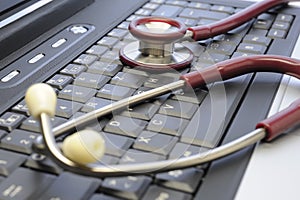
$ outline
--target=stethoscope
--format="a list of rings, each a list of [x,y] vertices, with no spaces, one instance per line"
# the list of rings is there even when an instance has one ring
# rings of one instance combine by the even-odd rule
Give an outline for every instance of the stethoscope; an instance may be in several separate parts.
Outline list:
[[[33,146],[33,151],[49,156],[57,164],[64,169],[80,174],[97,177],[132,175],[138,173],[156,173],[195,166],[223,157],[262,140],[271,141],[289,128],[300,123],[300,99],[292,103],[289,107],[258,123],[255,130],[226,144],[192,156],[167,160],[145,163],[106,165],[97,163],[105,153],[105,142],[100,134],[90,129],[85,129],[72,134],[77,127],[85,126],[95,119],[143,102],[152,98],[181,89],[190,88],[198,88],[217,81],[223,81],[252,72],[267,72],[284,73],[300,79],[300,61],[292,58],[282,56],[256,55],[257,56],[240,57],[224,61],[199,71],[194,71],[181,76],[180,80],[121,100],[88,113],[77,118],[72,119],[65,123],[54,128],[51,125],[51,117],[55,116],[56,104],[56,94],[52,88],[46,84],[40,83],[32,85],[26,93],[25,99],[31,115],[40,121],[42,136],[38,137]],[[190,51],[181,46],[178,51],[174,40],[179,40],[179,35],[183,36],[187,30],[182,28],[182,24],[173,20],[169,20],[153,18],[145,18],[133,22],[130,26],[132,33],[142,39],[138,49],[132,48],[138,45],[126,46],[120,53],[120,57],[124,63],[145,68],[158,70],[170,67],[178,69],[189,65],[193,56]],[[220,21],[214,25],[189,29],[192,33],[194,39],[202,39],[206,33],[208,37],[222,33]],[[146,32],[144,26],[149,22],[162,22],[177,27],[180,32],[169,30],[170,36],[155,29],[154,34]],[[289,1],[267,0],[253,5],[244,12],[252,17],[258,14],[254,10],[261,12],[274,6]],[[234,20],[232,24],[226,19],[226,31],[250,19],[239,13],[229,18]],[[56,138],[66,137],[61,145],[57,145]],[[134,57],[127,56],[127,52],[134,52]],[[236,16],[242,17],[241,22],[236,20]],[[160,44],[159,41],[163,39],[167,42]],[[183,48],[183,57],[179,52]],[[176,58],[173,53],[180,54]]]

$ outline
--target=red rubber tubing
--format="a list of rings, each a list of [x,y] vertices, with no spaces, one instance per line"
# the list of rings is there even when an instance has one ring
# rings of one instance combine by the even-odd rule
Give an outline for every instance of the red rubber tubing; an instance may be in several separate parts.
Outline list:
[[[217,22],[207,25],[200,26],[196,27],[191,27],[187,29],[193,32],[193,34],[192,38],[195,40],[201,40],[213,37],[220,34],[223,34],[241,25],[262,13],[271,8],[278,5],[287,3],[291,1],[300,1],[298,0],[266,0],[255,3],[241,11],[226,18]]]
[[[195,71],[181,76],[181,79],[194,88],[218,81],[222,81],[249,73],[258,72],[270,72],[286,74],[293,76],[300,79],[300,60],[282,56],[270,55],[254,55],[256,56],[240,57],[218,63],[210,67],[200,71]],[[275,115],[258,123],[256,128],[263,128],[267,131],[266,141],[270,141],[275,138],[283,132],[291,127],[296,125],[300,123],[300,99],[294,102],[287,108],[281,111]]]

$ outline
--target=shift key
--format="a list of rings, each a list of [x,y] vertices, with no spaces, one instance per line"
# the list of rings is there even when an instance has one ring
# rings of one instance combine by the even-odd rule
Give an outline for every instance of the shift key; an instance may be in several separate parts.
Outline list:
[[[175,6],[169,5],[163,5],[161,6],[151,14],[154,16],[167,17],[172,18],[170,17],[175,17],[179,14],[182,9],[183,8]]]

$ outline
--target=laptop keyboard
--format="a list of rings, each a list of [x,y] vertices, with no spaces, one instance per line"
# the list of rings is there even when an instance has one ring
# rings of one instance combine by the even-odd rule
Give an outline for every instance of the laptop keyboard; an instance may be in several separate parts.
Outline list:
[[[153,73],[131,68],[127,66],[123,66],[118,57],[118,52],[123,45],[136,40],[129,34],[127,27],[131,20],[150,15],[174,18],[183,22],[188,26],[205,25],[222,19],[242,10],[242,8],[226,5],[224,0],[218,4],[171,0],[151,0],[106,35],[93,44],[75,59],[49,78],[46,82],[56,90],[58,98],[56,116],[52,119],[54,126],[64,123],[70,119],[125,98],[177,80],[181,74],[207,67],[224,60],[236,57],[262,54],[266,54],[274,41],[278,39],[284,40],[291,32],[295,16],[290,14],[282,13],[280,9],[273,9],[261,15],[247,23],[225,34],[201,41],[182,43],[193,51],[195,58],[191,66],[178,72]],[[212,84],[204,88],[193,91],[175,91],[171,94],[164,95],[97,120],[88,126],[103,135],[106,141],[106,154],[99,163],[107,165],[122,163],[148,162],[189,156],[218,146],[226,133],[226,129],[238,108],[251,80],[252,74],[236,78],[239,84],[232,84],[229,80],[225,84],[219,83]],[[210,167],[210,163],[185,169],[150,175],[141,175],[121,177],[112,177],[100,179],[84,177],[70,173],[61,169],[48,158],[33,152],[31,146],[35,139],[40,135],[39,123],[30,116],[24,100],[22,100],[0,116],[0,199],[89,199],[93,200],[108,199],[142,199],[146,200],[189,199],[197,199],[202,195],[197,192],[205,180],[205,176]]]

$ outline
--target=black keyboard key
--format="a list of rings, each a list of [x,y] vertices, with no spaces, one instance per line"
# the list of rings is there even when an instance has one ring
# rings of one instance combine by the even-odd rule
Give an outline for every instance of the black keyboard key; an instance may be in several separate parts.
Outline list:
[[[102,55],[100,59],[101,62],[107,62],[111,63],[120,64],[119,57],[119,51],[108,51]]]
[[[80,109],[83,105],[80,103],[72,101],[60,99],[57,99],[56,112],[56,114],[55,115],[60,117],[69,118],[75,113],[80,110]]]
[[[154,74],[152,75],[145,81],[144,86],[150,88],[156,88],[160,86],[167,85],[165,84],[171,83],[179,79],[177,78],[172,77],[168,76],[165,76]]]
[[[107,133],[103,133],[103,137],[105,141],[106,147],[106,152],[104,153],[118,157],[121,157],[129,148],[133,143],[134,141],[133,139],[128,137],[112,134]]]
[[[25,164],[25,166],[31,168],[31,169],[35,169],[39,171],[46,172],[54,174],[58,174],[62,173],[63,169],[57,166],[52,159],[46,156],[41,154],[33,153],[28,158]]]
[[[118,163],[119,162],[119,158],[117,157],[112,156],[108,155],[104,155],[100,160],[98,163],[98,164],[107,165],[105,166],[110,165],[114,165]]]
[[[73,84],[76,85],[90,88],[99,89],[102,87],[110,80],[109,77],[103,75],[95,74],[84,72],[83,72],[75,79]]]
[[[207,148],[196,146],[188,144],[186,144],[178,142],[174,147],[170,153],[169,156],[170,159],[176,159],[184,157],[188,157],[199,153],[202,152],[204,152],[208,150]]]
[[[51,183],[55,180],[55,176],[31,170],[30,169],[18,168],[18,169],[14,171],[11,175],[0,184],[0,199],[5,200],[16,200],[33,199],[37,199],[44,191],[44,190],[48,188]]]
[[[117,198],[117,197],[110,196],[103,194],[94,194],[90,200],[123,200],[121,198]]]
[[[269,46],[270,42],[271,44],[271,39],[267,37],[262,36],[250,35],[246,35],[243,41],[243,42],[248,43],[254,44],[258,44],[266,46]]]
[[[135,74],[120,72],[113,77],[110,83],[113,84],[128,87],[137,89],[138,88],[142,86],[146,79],[146,77],[144,76],[139,75]]]
[[[293,23],[292,22],[294,19],[293,15],[285,14],[278,14],[275,20],[276,21],[281,21],[289,23]]]
[[[109,31],[108,36],[114,37],[120,39],[118,40],[122,40],[128,33],[128,31],[126,30],[116,28],[114,29],[110,32]],[[151,13],[147,14],[150,15],[150,14]]]
[[[157,183],[165,187],[189,193],[194,193],[196,190],[202,178],[203,178],[204,172],[202,169],[194,168],[189,168],[185,169],[181,169],[167,172],[158,174],[156,176]]]
[[[87,72],[93,73],[100,74],[108,76],[113,76],[119,71],[122,69],[122,66],[117,64],[111,64],[106,62],[96,61],[88,68]]]
[[[177,6],[184,7],[188,4],[188,2],[181,0],[168,0],[164,3],[166,4],[173,5]]]
[[[161,187],[154,185],[153,185],[149,187],[145,195],[143,196],[142,200],[188,200],[192,199],[192,197],[191,195],[186,193],[173,190],[164,188],[165,187]]]
[[[274,15],[265,13],[264,13],[260,15],[259,15],[253,25],[254,28],[263,29],[267,30],[270,29],[275,18]]]
[[[103,182],[102,187],[105,192],[115,195],[122,198],[136,200],[140,199],[142,195],[151,183],[151,178],[146,176],[129,176],[125,177],[111,178],[106,178]]]
[[[122,157],[119,163],[122,164],[127,164],[140,163],[144,163],[158,161],[165,160],[166,158],[166,157],[161,155],[148,152],[142,151],[137,150],[129,149]]]
[[[152,10],[146,9],[140,8],[142,9],[140,9],[134,13],[135,15],[148,16],[152,13]]]
[[[151,151],[149,152],[160,154],[165,156],[168,155],[171,150],[174,146],[178,140],[178,138],[169,135],[161,134],[153,132],[147,131],[143,131],[138,137],[135,141],[133,148],[145,151]]]
[[[142,7],[145,9],[151,10],[155,10],[160,6],[158,4],[152,3],[147,3]]]
[[[268,30],[253,28],[249,31],[249,34],[259,36],[266,36],[268,34]]]
[[[171,18],[177,16],[180,12],[182,9],[181,7],[170,5],[162,5],[151,14],[154,16],[167,17]]]
[[[164,133],[176,136],[180,136],[187,125],[188,124],[188,120],[170,116],[160,114],[156,114],[151,120],[148,125],[147,128],[147,130]]]
[[[188,7],[199,9],[205,10],[209,10],[211,7],[211,5],[207,3],[194,2],[190,2],[187,6]],[[198,11],[198,12],[202,12],[200,11],[202,10]]]
[[[101,181],[98,179],[76,175],[68,172],[63,172],[65,173],[60,174],[58,178],[46,189],[40,197],[39,200],[52,199],[76,200],[89,199],[87,198],[91,197],[96,190],[99,186]]]
[[[111,49],[119,40],[119,39],[112,37],[106,37],[108,36],[104,37],[96,43],[99,45],[104,46],[105,46]]]
[[[244,38],[241,35],[237,34],[221,34],[223,35],[219,35],[213,38],[213,40],[219,42],[228,43],[232,45],[238,45],[241,41]]]
[[[40,125],[39,121],[35,119],[31,116],[24,121],[23,122],[21,126],[21,130],[22,129],[35,132],[40,133]],[[61,124],[66,122],[68,120],[60,117],[55,117],[51,119],[51,124],[52,122],[53,127],[55,127]]]
[[[185,8],[180,14],[179,16],[181,17],[194,19],[198,19],[202,16],[201,11],[200,11],[197,9],[189,8]]]
[[[93,97],[87,102],[86,103],[81,110],[83,112],[90,112],[98,109],[113,103],[114,102],[108,99],[99,98],[95,97]]]
[[[16,169],[26,161],[26,156],[21,154],[16,153],[4,150],[0,150],[0,174],[4,176],[8,176],[9,175]]]
[[[114,116],[112,120],[107,124],[104,130],[105,131],[122,135],[136,138],[142,131],[146,125],[147,123],[148,122],[139,119],[135,119],[127,117],[121,116]]]
[[[128,108],[128,110],[122,112],[122,115],[129,117],[141,119],[146,120],[150,120],[158,110],[159,109],[159,105],[152,103],[148,102],[137,105],[131,108]]]
[[[229,15],[230,14],[220,12],[212,11],[204,10],[200,10],[200,11],[196,9],[195,8],[195,12],[198,12],[199,14],[199,18],[204,19],[220,20],[228,17]]]
[[[85,52],[88,54],[94,55],[98,57],[99,57],[103,55],[103,54],[109,50],[109,48],[104,46],[97,45],[93,45],[93,46]]]
[[[55,88],[60,89],[60,90],[64,88],[66,85],[70,84],[73,80],[70,76],[60,75],[62,74],[58,74],[56,75],[46,82],[48,84]]]
[[[84,66],[82,65],[70,64],[68,65],[62,70],[59,72],[62,74],[68,75],[74,77],[72,78],[76,78],[80,74],[85,71],[86,71],[87,68]]]
[[[232,45],[228,43],[216,42],[212,42],[214,43],[209,44],[207,48],[207,51],[217,53],[224,54],[228,56],[232,55],[236,48],[236,46],[234,45]]]
[[[58,97],[63,99],[80,102],[83,103],[87,102],[87,101],[95,95],[97,91],[94,89],[84,87],[80,86],[72,85],[67,85],[63,90],[59,92]]]
[[[207,66],[209,66],[225,60],[229,59],[229,56],[225,54],[218,52],[214,50],[208,50],[210,51],[206,51],[201,54],[200,55],[197,61],[197,63],[194,63],[195,68],[196,67],[200,65],[197,64],[201,64],[206,63],[211,64]]]
[[[287,31],[289,30],[291,24],[286,22],[279,21],[275,21],[272,26],[272,29],[277,29]]]
[[[209,9],[212,11],[221,12],[231,14],[235,12],[235,9],[233,7],[229,6],[218,5],[214,5]]]
[[[87,66],[89,66],[98,59],[97,56],[85,54],[82,54],[77,58],[73,61],[76,64]]]
[[[135,90],[134,89],[122,86],[119,86],[110,84],[106,84],[105,86],[98,91],[97,96],[98,97],[100,97],[115,100],[120,100],[130,96],[134,93]]]
[[[159,113],[166,115],[167,115],[184,118],[186,119],[190,119],[193,115],[197,109],[198,105],[191,103],[180,101],[171,100],[167,100],[160,108]]]
[[[20,114],[10,112],[6,112],[5,114],[0,117],[0,128],[9,131],[11,131],[20,125],[25,118],[25,116]]]
[[[268,34],[268,37],[275,39],[277,38],[282,39],[286,37],[287,33],[287,31],[276,29],[271,29]]]
[[[255,54],[264,54],[266,52],[267,48],[266,46],[259,44],[243,43],[241,43],[238,47],[237,51],[240,52],[250,53]]]
[[[23,100],[20,102],[12,108],[12,111],[20,113],[28,116],[30,115],[29,110],[26,104],[25,100]]]
[[[17,130],[14,130],[2,139],[1,142],[0,146],[5,149],[7,149],[23,153],[28,154],[32,153],[32,149],[31,148],[32,144],[36,139],[39,135],[39,134],[34,133],[26,131],[15,129]]]
[[[183,90],[181,89],[174,92],[172,98],[173,99],[180,101],[184,101],[196,104],[200,104],[203,100],[206,95],[207,95],[207,91],[201,90],[203,89],[187,90]]]

